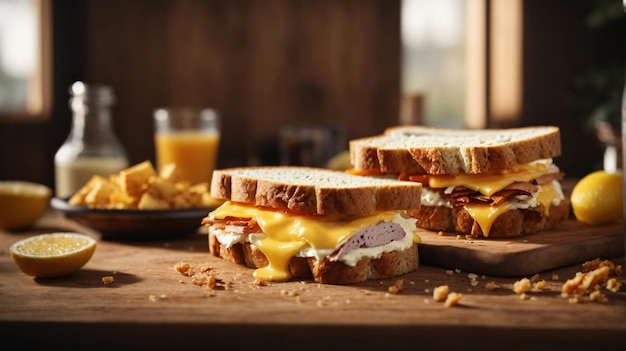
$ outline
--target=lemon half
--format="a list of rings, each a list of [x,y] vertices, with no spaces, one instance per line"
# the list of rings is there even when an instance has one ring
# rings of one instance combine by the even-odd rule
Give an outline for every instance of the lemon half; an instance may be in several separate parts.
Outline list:
[[[40,184],[23,181],[0,181],[0,229],[22,229],[29,226],[43,215],[48,208],[52,194],[52,190],[47,186]]]
[[[10,254],[13,261],[23,273],[36,277],[54,277],[67,275],[76,271],[83,267],[92,257],[96,248],[96,240],[88,236],[76,233],[53,233],[49,234],[42,234],[21,240],[13,244],[10,248]]]
[[[578,221],[593,225],[602,225],[617,222],[623,218],[623,206],[622,202],[623,186],[623,176],[622,172],[608,172],[601,170],[590,173],[578,181],[572,190],[570,198],[573,212]]]

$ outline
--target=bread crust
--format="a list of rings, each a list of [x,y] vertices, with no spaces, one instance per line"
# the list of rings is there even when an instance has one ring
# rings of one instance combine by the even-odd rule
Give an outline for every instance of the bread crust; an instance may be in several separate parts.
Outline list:
[[[413,174],[476,174],[509,169],[515,165],[528,163],[540,159],[553,158],[561,154],[560,129],[554,126],[540,126],[505,129],[475,130],[459,130],[420,126],[395,126],[387,129],[384,134],[372,137],[350,140],[351,161],[355,169],[379,171],[383,173],[396,173],[405,172]]]
[[[372,259],[365,258],[361,260],[353,268],[338,261],[331,262],[327,258],[319,262],[314,258],[292,257],[289,263],[289,271],[293,279],[312,279],[317,283],[341,285],[352,284],[373,279],[387,279],[414,271],[419,267],[418,245],[414,242],[410,248],[402,251],[383,253],[380,258]],[[249,243],[239,243],[227,248],[218,242],[213,233],[209,230],[209,248],[211,254],[234,263],[245,265],[250,268],[260,268],[268,266],[268,262],[264,254],[253,245]]]
[[[551,206],[547,217],[543,215],[543,206],[526,209],[518,209],[505,212],[495,220],[490,230],[488,238],[497,238],[516,237],[541,231],[552,229],[569,216],[570,203],[568,199],[564,199],[558,206]],[[474,221],[467,211],[462,208],[451,208],[440,206],[423,206],[418,210],[407,211],[408,214],[417,219],[416,227],[432,230],[461,233],[471,237],[485,237],[478,223]]]
[[[214,171],[211,186],[211,195],[217,198],[253,204],[259,206],[323,215],[366,215],[381,211],[405,209],[418,209],[421,203],[421,183],[406,182],[389,179],[379,179],[348,174],[340,171],[302,167],[273,167],[253,167],[222,169]]]

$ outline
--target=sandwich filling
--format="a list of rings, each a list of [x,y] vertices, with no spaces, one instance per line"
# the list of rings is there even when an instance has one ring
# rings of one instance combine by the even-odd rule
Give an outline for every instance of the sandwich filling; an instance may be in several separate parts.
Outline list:
[[[339,261],[352,267],[365,258],[374,259],[380,257],[382,253],[406,250],[420,240],[416,233],[416,220],[410,217],[403,211],[386,211],[364,216],[326,216],[301,214],[267,208],[260,208],[252,205],[228,201],[210,213],[202,222],[209,226],[209,230],[224,247],[229,248],[236,244],[250,243],[260,250],[266,257],[269,264],[265,267],[256,269],[253,274],[255,279],[270,281],[283,281],[291,278],[288,267],[292,257],[313,257],[318,261],[324,260]]]
[[[492,225],[499,216],[509,210],[534,208],[541,206],[543,216],[548,217],[551,206],[557,206],[565,199],[559,182],[564,176],[557,166],[553,164],[551,159],[545,159],[514,167],[510,170],[481,174],[433,175],[400,175],[400,179],[419,182],[423,184],[421,201],[423,206],[444,206],[450,208],[463,207],[479,225],[485,237],[488,237]]]

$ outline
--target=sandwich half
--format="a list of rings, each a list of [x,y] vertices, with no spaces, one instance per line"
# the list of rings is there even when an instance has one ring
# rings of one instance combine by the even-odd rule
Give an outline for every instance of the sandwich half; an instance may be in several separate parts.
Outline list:
[[[359,176],[340,171],[304,167],[269,166],[232,168],[214,171],[211,184],[211,196],[227,201],[203,219],[202,224],[208,227],[210,254],[256,269],[252,273],[255,279],[265,281],[285,281],[293,279],[313,279],[317,282],[331,284],[350,284],[372,279],[386,279],[416,270],[419,263],[417,245],[419,238],[416,233],[415,219],[409,216],[405,210],[419,209],[422,187],[419,183]]]
[[[557,126],[543,126],[503,129],[468,130],[439,128],[420,126],[398,126],[389,128],[381,135],[350,140],[350,155],[353,168],[351,173],[373,176],[390,175],[399,179],[423,184],[421,209],[408,211],[410,215],[417,219],[417,226],[426,229],[461,233],[471,237],[513,237],[553,228],[568,216],[570,205],[562,190],[560,182],[565,174],[552,162],[561,152],[560,132]]]

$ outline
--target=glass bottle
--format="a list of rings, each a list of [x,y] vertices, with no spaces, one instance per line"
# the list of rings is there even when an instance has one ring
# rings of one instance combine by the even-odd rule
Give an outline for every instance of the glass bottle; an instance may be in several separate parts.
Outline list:
[[[69,103],[73,115],[72,126],[68,137],[55,155],[55,180],[56,196],[62,198],[68,198],[89,181],[93,175],[100,175],[106,177],[128,167],[129,163],[126,151],[114,133],[111,123],[111,107],[116,100],[113,91],[110,87],[101,85],[88,85],[82,82],[75,82],[70,88],[71,97]]]

